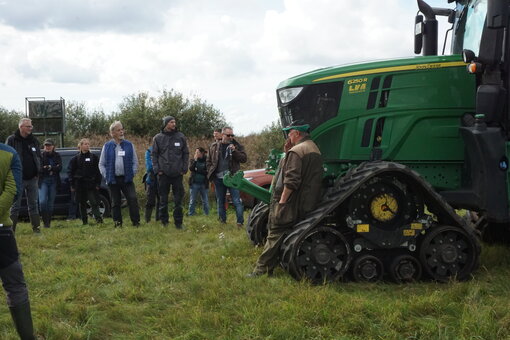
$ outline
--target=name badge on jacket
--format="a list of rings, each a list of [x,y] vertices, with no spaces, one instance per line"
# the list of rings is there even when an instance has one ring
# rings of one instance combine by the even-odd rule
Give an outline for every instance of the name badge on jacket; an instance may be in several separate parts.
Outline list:
[[[126,151],[122,150],[118,152],[118,156],[122,157],[125,156],[125,152]]]
[[[174,145],[174,146],[179,147],[180,145],[180,143],[179,142],[175,142]]]
[[[36,148],[35,147],[31,147],[31,150],[35,152],[36,150]]]

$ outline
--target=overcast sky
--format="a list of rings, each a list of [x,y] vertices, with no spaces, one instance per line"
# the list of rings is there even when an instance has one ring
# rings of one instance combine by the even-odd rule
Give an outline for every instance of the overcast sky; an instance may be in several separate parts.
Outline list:
[[[198,0],[0,0],[0,107],[25,111],[25,97],[63,98],[67,101],[84,102],[89,110],[102,109],[107,114],[116,110],[124,97],[144,91],[158,97],[162,89],[174,89],[187,96],[196,95],[219,109],[238,134],[256,132],[277,119],[275,90],[280,81],[295,75],[321,67],[361,61],[408,56],[413,56],[413,27],[417,6],[414,0]],[[454,7],[446,0],[427,0],[434,7]]]

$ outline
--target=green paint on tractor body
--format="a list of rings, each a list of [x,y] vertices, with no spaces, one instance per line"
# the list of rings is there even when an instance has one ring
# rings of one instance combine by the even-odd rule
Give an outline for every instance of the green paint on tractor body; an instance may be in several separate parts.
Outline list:
[[[462,184],[462,171],[464,160],[464,145],[459,132],[462,115],[474,112],[476,84],[474,76],[466,72],[466,67],[459,56],[430,56],[334,67],[321,69],[294,77],[280,83],[278,93],[283,89],[303,87],[301,91],[291,102],[283,103],[279,95],[279,107],[282,124],[287,125],[292,119],[302,119],[311,125],[312,137],[322,152],[327,176],[338,177],[348,168],[365,161],[380,159],[404,164],[417,171],[437,190],[449,190],[457,188]]]

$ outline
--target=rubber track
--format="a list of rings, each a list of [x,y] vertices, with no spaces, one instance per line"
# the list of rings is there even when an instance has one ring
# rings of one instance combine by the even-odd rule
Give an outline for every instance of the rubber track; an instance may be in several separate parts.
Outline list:
[[[345,175],[337,180],[334,187],[327,192],[324,198],[316,209],[308,214],[308,216],[296,224],[293,231],[287,236],[282,245],[282,266],[294,277],[299,279],[299,273],[293,262],[295,247],[309,231],[319,225],[321,221],[325,218],[344,202],[365,183],[375,176],[386,175],[391,175],[404,180],[406,183],[410,184],[417,193],[421,194],[429,211],[433,213],[437,216],[439,224],[461,227],[470,235],[474,238],[477,249],[477,262],[473,269],[474,272],[479,265],[480,244],[473,229],[467,225],[465,221],[455,213],[454,209],[433,189],[431,185],[416,172],[401,164],[391,162],[377,161],[375,162],[364,162],[357,167],[352,169]]]

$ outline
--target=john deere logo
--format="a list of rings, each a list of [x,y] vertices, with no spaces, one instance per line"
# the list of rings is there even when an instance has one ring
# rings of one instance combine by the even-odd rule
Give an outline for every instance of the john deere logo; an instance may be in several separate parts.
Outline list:
[[[368,78],[356,78],[346,81],[349,86],[349,93],[352,94],[357,93],[361,93],[366,91],[366,89]]]

